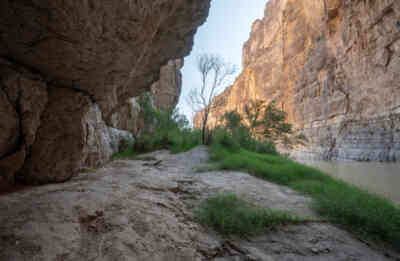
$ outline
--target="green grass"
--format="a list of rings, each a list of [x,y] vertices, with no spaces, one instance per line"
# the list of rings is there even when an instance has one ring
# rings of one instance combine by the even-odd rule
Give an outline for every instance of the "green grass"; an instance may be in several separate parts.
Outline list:
[[[174,153],[186,152],[195,147],[201,144],[201,137],[200,132],[196,131],[188,130],[182,130],[175,128],[170,129],[164,128],[160,128],[153,133],[144,135],[136,140],[135,143],[129,144],[123,144],[121,151],[122,152],[116,153],[112,156],[112,160],[127,159],[134,159],[141,154],[163,149],[167,149]]]
[[[133,144],[125,147],[122,151],[113,155],[112,160],[127,159],[134,159],[138,157],[138,155],[145,153],[163,149],[167,149],[174,153],[186,152],[195,147],[201,144],[201,137],[200,133],[195,131],[186,130],[170,129],[172,130],[164,129],[160,129],[155,132],[150,134],[145,135],[139,139]]]
[[[171,141],[171,146],[168,148],[174,153],[184,152],[188,151],[201,144],[201,134],[199,131],[189,130],[177,130],[171,133],[170,132],[169,138]]]
[[[276,183],[288,186],[298,191],[312,196],[315,207],[318,213],[329,218],[334,222],[348,227],[351,231],[389,243],[397,249],[400,249],[400,207],[396,206],[386,199],[376,195],[371,194],[366,191],[333,178],[316,169],[300,164],[288,159],[277,156],[251,152],[241,149],[230,149],[215,142],[211,147],[211,156],[218,169],[241,170],[246,171],[253,175]]]
[[[206,224],[212,227],[217,231],[224,234],[251,234],[261,232],[273,228],[277,226],[302,222],[304,221],[302,219],[290,213],[286,212],[262,208],[253,206],[246,202],[240,199],[235,194],[220,194],[206,200],[201,207],[198,213],[198,217],[201,223]]]
[[[196,131],[186,130],[182,130],[175,128],[167,129],[169,128],[159,128],[154,132],[143,136],[138,139],[134,145],[133,150],[142,153],[150,152],[162,149],[167,149],[174,153],[185,152],[201,144],[201,138],[200,133]]]
[[[133,151],[124,151],[126,152],[121,152],[113,154],[112,159],[113,160],[130,159],[134,159],[138,154],[137,152]]]

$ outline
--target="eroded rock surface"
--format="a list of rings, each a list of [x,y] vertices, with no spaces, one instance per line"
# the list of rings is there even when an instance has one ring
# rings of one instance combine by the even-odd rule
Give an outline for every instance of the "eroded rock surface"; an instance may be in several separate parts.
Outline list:
[[[157,96],[156,101],[161,105],[175,104],[180,91],[180,75],[181,59],[191,50],[196,29],[207,17],[210,0],[167,0],[149,1],[141,0],[107,1],[69,1],[53,0],[37,1],[7,0],[0,3],[0,183],[6,180],[13,182],[15,175],[20,180],[30,183],[43,183],[64,181],[69,178],[83,166],[95,167],[105,163],[110,157],[121,137],[113,128],[130,130],[124,121],[129,116],[123,115],[116,119],[112,117],[116,112],[131,113],[122,111],[126,101],[153,89]],[[170,92],[172,101],[164,94]]]
[[[153,126],[146,126],[140,114],[142,111],[140,104],[140,100],[146,96],[153,107],[157,109],[168,109],[175,108],[178,103],[182,85],[182,76],[180,71],[183,66],[183,59],[178,59],[174,60],[170,60],[167,64],[162,66],[159,73],[159,80],[152,84],[149,91],[140,96],[130,98],[120,105],[117,110],[113,113],[107,121],[112,127],[129,131],[130,131],[136,135],[140,132],[144,132]]]
[[[156,108],[165,109],[174,108],[178,103],[182,85],[182,76],[180,70],[183,66],[184,59],[170,60],[167,65],[163,66],[160,71],[160,79],[155,83],[151,87],[151,92],[154,98],[154,104]]]
[[[19,66],[12,64],[5,60],[0,58],[0,96],[1,102],[0,133],[0,177],[0,188],[3,182],[12,183],[14,180],[14,176],[23,166],[27,154],[36,141],[36,134],[42,122],[41,116],[45,110],[48,102],[48,98],[47,85],[43,78]]]
[[[193,1],[180,0],[136,1],[129,0],[116,2],[104,0],[100,1],[80,1],[68,2],[59,0],[31,1],[8,1],[1,2],[0,9],[1,55],[35,69],[56,85],[72,87],[86,92],[95,98],[106,115],[118,103],[128,98],[136,96],[151,85],[159,76],[160,67],[173,58],[180,58],[188,54],[192,47],[193,36],[197,28],[206,18],[210,1],[197,0]]]
[[[310,206],[312,200],[287,188],[263,181],[242,172],[216,172],[198,173],[192,169],[207,164],[208,153],[206,147],[200,147],[186,153],[171,154],[166,151],[161,151],[149,154],[136,161],[121,160],[113,162],[95,172],[82,173],[65,183],[29,188],[13,193],[0,196],[0,260],[14,261],[27,260],[53,261],[58,260],[68,261],[107,260],[138,260],[161,261],[170,260],[257,261],[324,260],[346,261],[350,260],[371,261],[396,260],[396,254],[375,249],[360,241],[348,233],[327,223],[311,223],[293,226],[285,226],[259,235],[242,238],[221,236],[215,233],[209,228],[202,227],[196,221],[194,213],[197,207],[206,198],[221,192],[232,192],[260,206],[278,209],[290,210],[302,216],[318,217]]]
[[[211,124],[225,112],[236,109],[242,111],[244,106],[249,100],[260,99],[268,102],[274,99],[281,108],[287,112],[289,120],[298,132],[303,134],[309,139],[309,145],[304,148],[299,148],[294,152],[300,157],[312,157],[328,159],[377,160],[392,161],[400,158],[400,69],[400,2],[395,0],[373,1],[351,0],[271,0],[267,3],[264,19],[255,21],[250,38],[243,48],[243,71],[232,87],[228,88],[219,98],[225,101],[225,107],[211,117]]]

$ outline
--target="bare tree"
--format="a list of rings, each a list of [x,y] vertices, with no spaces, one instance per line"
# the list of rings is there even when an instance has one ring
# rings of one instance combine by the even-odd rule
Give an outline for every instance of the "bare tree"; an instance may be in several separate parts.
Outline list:
[[[221,103],[216,98],[225,82],[236,72],[235,66],[225,62],[222,58],[216,55],[206,54],[201,54],[197,60],[197,68],[201,75],[201,87],[191,89],[187,98],[187,102],[195,113],[201,118],[202,142],[206,145],[207,125],[210,113],[217,108],[221,106]]]

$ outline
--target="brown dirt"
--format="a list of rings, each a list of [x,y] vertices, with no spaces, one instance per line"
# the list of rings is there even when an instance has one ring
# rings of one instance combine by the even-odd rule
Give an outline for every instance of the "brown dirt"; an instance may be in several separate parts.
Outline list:
[[[61,260],[65,261],[88,260],[156,260],[186,261],[191,260],[213,260],[218,261],[237,260],[246,261],[333,260],[337,261],[360,260],[365,261],[400,260],[395,254],[376,249],[337,227],[326,223],[314,223],[287,226],[252,237],[242,238],[221,236],[197,223],[192,212],[204,198],[222,191],[232,192],[258,205],[273,208],[289,210],[303,216],[318,217],[309,206],[312,200],[289,189],[257,179],[245,173],[213,171],[204,173],[198,173],[193,169],[207,164],[208,156],[206,147],[199,147],[189,152],[178,154],[171,154],[166,151],[159,151],[145,156],[154,157],[154,161],[128,160],[115,161],[94,173],[83,173],[66,183],[30,188],[0,196],[0,260],[14,261],[19,260]]]

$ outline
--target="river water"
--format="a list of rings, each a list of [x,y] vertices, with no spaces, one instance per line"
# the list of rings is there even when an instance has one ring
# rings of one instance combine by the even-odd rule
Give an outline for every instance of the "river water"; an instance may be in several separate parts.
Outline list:
[[[338,178],[357,186],[366,189],[371,192],[385,197],[393,201],[395,204],[400,205],[400,163],[389,163],[367,162],[335,162],[317,161],[299,160],[301,163],[315,167],[334,177]]]

